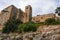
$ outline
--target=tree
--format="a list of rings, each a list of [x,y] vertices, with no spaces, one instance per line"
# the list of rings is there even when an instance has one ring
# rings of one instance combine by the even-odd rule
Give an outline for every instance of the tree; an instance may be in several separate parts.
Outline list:
[[[55,13],[57,13],[60,17],[60,7],[58,7],[55,9]]]

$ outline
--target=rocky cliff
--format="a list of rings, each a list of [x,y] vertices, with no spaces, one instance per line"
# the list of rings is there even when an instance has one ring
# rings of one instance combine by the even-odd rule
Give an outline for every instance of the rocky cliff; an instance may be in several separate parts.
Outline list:
[[[9,34],[0,34],[0,40],[60,40],[60,25],[48,25],[50,26],[45,25],[44,26],[40,26],[36,32],[25,33],[17,34],[18,33],[14,34],[16,33],[12,34],[11,33]]]

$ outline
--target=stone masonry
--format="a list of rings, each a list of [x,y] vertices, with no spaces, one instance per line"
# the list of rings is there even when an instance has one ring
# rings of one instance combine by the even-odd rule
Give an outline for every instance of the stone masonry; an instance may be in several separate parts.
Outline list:
[[[51,18],[55,18],[53,19],[57,20],[57,18],[55,14],[51,13],[50,14],[40,15],[38,15],[32,18],[32,21],[36,23],[40,22],[39,23],[41,22],[45,22],[46,19]]]
[[[36,22],[43,22],[48,18],[55,18],[56,20],[56,15],[52,13],[50,14],[40,15],[33,17],[32,16],[32,7],[29,5],[25,7],[25,12],[24,12],[20,9],[17,8],[13,5],[11,5],[7,7],[0,12],[0,29],[2,29],[4,24],[10,19],[13,17],[16,17],[14,18],[18,19],[24,23],[31,21]]]
[[[20,20],[24,23],[31,21],[32,17],[32,7],[29,5],[25,7],[25,12],[24,12],[20,9],[17,8],[13,5],[11,5],[1,11],[0,18],[0,28],[3,28],[1,26],[5,25],[3,24],[5,23],[10,19],[13,17],[15,17],[15,18]]]

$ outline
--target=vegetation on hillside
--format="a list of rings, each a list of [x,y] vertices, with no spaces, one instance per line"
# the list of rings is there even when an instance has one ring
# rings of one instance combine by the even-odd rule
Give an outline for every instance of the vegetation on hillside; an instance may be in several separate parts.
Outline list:
[[[56,24],[56,20],[53,18],[49,18],[45,20],[45,24],[48,25],[52,25]]]
[[[22,23],[19,19],[11,19],[7,21],[4,25],[5,26],[2,31],[4,33],[16,32],[18,28],[18,25]]]
[[[56,20],[53,18],[48,18],[47,20],[46,18],[45,25],[59,25],[60,24],[60,20]]]
[[[32,22],[29,22],[19,25],[19,30],[21,30],[23,32],[35,32],[37,29],[39,25],[36,23]]]
[[[18,19],[13,20],[13,19],[8,20],[5,24],[5,26],[2,31],[4,33],[8,33],[13,32],[11,33],[16,32],[20,33],[23,32],[35,32],[40,25],[55,25],[60,24],[60,20],[57,20],[57,21],[53,18],[49,18],[45,20],[45,22],[36,23],[32,22],[23,23]]]
[[[35,32],[36,31],[39,25],[39,24],[32,22],[23,23],[18,19],[11,19],[7,21],[4,26],[5,26],[2,31],[4,33],[10,33],[19,32],[17,33],[24,32],[32,32],[30,31]]]

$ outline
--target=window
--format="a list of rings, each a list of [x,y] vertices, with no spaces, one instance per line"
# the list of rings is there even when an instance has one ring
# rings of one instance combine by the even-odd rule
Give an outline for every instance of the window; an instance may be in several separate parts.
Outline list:
[[[35,18],[32,19],[35,20]]]
[[[43,19],[43,17],[40,18]]]

